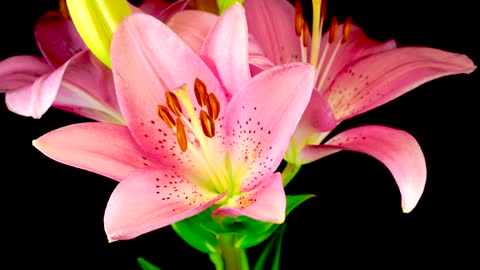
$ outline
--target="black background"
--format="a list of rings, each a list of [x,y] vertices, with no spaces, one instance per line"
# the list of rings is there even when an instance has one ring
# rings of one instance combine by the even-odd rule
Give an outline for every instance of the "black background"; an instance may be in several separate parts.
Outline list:
[[[477,174],[478,108],[477,93],[480,89],[478,70],[469,75],[458,75],[441,78],[423,85],[386,105],[341,124],[335,132],[366,124],[380,124],[404,130],[416,137],[426,156],[428,171],[427,185],[416,209],[409,214],[402,214],[400,206],[400,195],[390,173],[381,163],[366,155],[342,152],[305,166],[294,181],[287,187],[287,193],[314,193],[318,196],[302,205],[288,217],[281,262],[282,269],[441,269],[479,269],[478,226]],[[194,251],[168,227],[147,234],[132,240],[108,243],[103,230],[103,213],[110,194],[117,182],[94,174],[57,163],[44,156],[30,145],[32,140],[51,130],[68,124],[87,120],[52,108],[39,121],[9,113],[2,101],[0,106],[2,155],[1,222],[2,236],[1,267],[9,265],[11,269],[139,269],[135,258],[142,256],[164,269],[185,269],[194,265],[200,269],[214,269],[207,255]],[[442,3],[434,0],[374,1],[354,1],[330,0],[327,15],[338,15],[342,22],[347,14],[373,38],[380,41],[395,37],[399,46],[426,46],[466,54],[478,65],[480,61],[479,22],[474,1],[459,0]],[[56,0],[2,1],[0,60],[14,55],[39,54],[33,36],[33,26],[42,12],[58,7]],[[248,251],[252,259],[258,256],[261,246]]]

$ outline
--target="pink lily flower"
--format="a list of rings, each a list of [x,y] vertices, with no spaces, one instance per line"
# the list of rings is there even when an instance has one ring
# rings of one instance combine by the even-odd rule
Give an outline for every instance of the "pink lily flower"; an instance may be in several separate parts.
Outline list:
[[[43,58],[29,55],[14,56],[0,62],[0,91],[5,93],[5,101],[9,110],[20,115],[40,118],[51,106],[81,115],[85,117],[100,121],[122,123],[123,119],[119,113],[111,72],[88,51],[84,43],[76,31],[72,21],[65,16],[59,11],[49,11],[42,15],[35,26],[35,37]]]
[[[247,0],[244,2],[250,32],[256,37],[267,57],[275,64],[301,61],[310,63],[316,69],[315,88],[309,104],[294,134],[285,158],[288,162],[296,164],[305,164],[342,150],[358,151],[372,156],[385,164],[394,177],[402,196],[402,207],[404,212],[409,212],[414,209],[423,191],[426,181],[426,166],[424,157],[419,145],[413,137],[404,131],[382,126],[364,126],[342,132],[325,142],[327,136],[340,122],[380,106],[431,80],[448,75],[472,72],[476,67],[467,56],[431,48],[419,47],[409,47],[397,48],[394,39],[381,43],[369,39],[361,29],[349,21],[337,27],[336,20],[332,20],[330,31],[321,36],[325,7],[317,0],[313,0],[313,31],[311,36],[308,27],[302,17],[301,7],[298,1],[295,9],[287,0]]]
[[[166,25],[146,14],[134,14],[127,17],[118,27],[113,36],[111,54],[112,68],[120,109],[125,119],[126,126],[109,123],[82,123],[60,128],[44,135],[33,142],[34,146],[54,160],[112,178],[120,182],[111,195],[105,214],[105,231],[110,241],[129,239],[200,213],[211,206],[215,208],[213,215],[236,216],[243,215],[263,221],[281,223],[285,217],[285,195],[280,174],[274,172],[283,158],[291,136],[309,100],[313,87],[314,72],[312,66],[299,63],[276,66],[251,78],[248,60],[248,34],[244,8],[239,4],[235,4],[220,16],[207,38],[201,52],[197,54]]]
[[[120,113],[114,88],[111,70],[98,60],[88,49],[76,30],[72,21],[65,10],[59,11],[49,11],[42,15],[35,26],[35,37],[43,58],[30,55],[13,56],[0,62],[0,92],[5,93],[5,101],[9,110],[20,115],[39,118],[51,107],[53,107],[74,113],[97,121],[119,123],[125,123]],[[185,8],[189,1],[184,0],[173,3],[157,0],[149,0],[142,3],[138,8],[130,5],[135,12],[143,12],[151,14],[159,19],[168,20],[175,14]],[[180,27],[185,20],[175,19],[176,24]],[[199,26],[204,25],[197,20]],[[213,24],[209,23],[208,28]],[[191,32],[193,36],[196,32]]]

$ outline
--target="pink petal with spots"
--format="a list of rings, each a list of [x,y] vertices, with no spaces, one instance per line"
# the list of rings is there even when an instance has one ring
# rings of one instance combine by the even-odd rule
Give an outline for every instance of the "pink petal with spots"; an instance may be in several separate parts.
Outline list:
[[[43,55],[50,65],[56,68],[60,66],[80,51],[87,50],[87,47],[78,33],[71,19],[65,19],[59,11],[48,11],[41,16],[35,27],[35,37],[39,48]]]
[[[243,4],[246,10],[247,19],[249,32],[253,34],[260,44],[264,51],[266,56],[275,64],[280,64],[301,61],[300,41],[295,33],[294,20],[295,12],[294,8],[288,1],[282,0],[266,0],[262,1],[254,0],[245,0]]]
[[[32,83],[38,78],[47,73],[49,73],[54,69],[43,60],[39,57],[33,56],[24,55],[20,56],[14,56],[6,59],[0,62],[0,92],[7,92],[18,88],[23,87]]]
[[[124,240],[130,239],[190,217],[203,211],[225,196],[202,189],[189,181],[174,171],[158,167],[147,169],[139,170],[132,174],[118,185],[112,193],[107,206],[104,218],[104,225],[109,241]]]
[[[184,152],[178,147],[176,135],[160,118],[157,113],[157,105],[165,105],[165,91],[173,90],[186,83],[188,87],[190,99],[198,112],[201,108],[197,105],[193,88],[195,78],[200,78],[206,85],[207,91],[216,95],[220,103],[220,119],[222,119],[223,109],[227,102],[224,90],[218,80],[199,56],[170,29],[165,25],[154,18],[144,14],[134,14],[125,18],[118,27],[112,39],[112,68],[116,90],[121,111],[128,126],[136,140],[143,149],[152,156],[156,156],[161,163],[172,168],[188,171],[193,174],[198,174],[200,169],[190,151]],[[217,129],[217,138],[222,138],[223,129]],[[218,120],[220,126],[223,120]]]
[[[266,176],[262,179],[256,187],[248,191],[244,192],[240,195],[231,199],[226,204],[215,210],[212,214],[213,216],[220,215],[233,217],[242,216],[247,216],[254,219],[267,222],[278,223],[283,223],[285,219],[286,201],[285,193],[282,183],[281,174],[277,173]]]
[[[303,149],[302,154],[303,163],[308,163],[341,150],[350,150],[364,153],[374,157],[383,163],[391,172],[399,188],[402,198],[402,208],[405,213],[412,211],[417,204],[423,192],[426,181],[426,169],[425,158],[419,145],[415,139],[409,134],[403,131],[382,126],[363,126],[345,131],[335,136],[323,145],[313,146],[309,146]]]
[[[194,10],[185,10],[174,15],[166,24],[187,44],[197,53],[200,53],[201,48],[210,30],[215,24],[219,17],[211,13],[202,11]]]
[[[333,55],[335,45],[341,41],[342,34],[344,25],[342,23],[337,29],[337,40],[334,44],[330,45],[330,49],[328,50],[320,69],[320,76],[327,71],[322,89],[317,89],[317,91],[324,92],[338,73],[347,65],[358,59],[374,54],[390,50],[396,48],[396,43],[394,40],[390,40],[383,42],[378,42],[367,37],[363,30],[359,27],[355,25],[351,25],[349,37],[345,43],[341,44],[335,55]],[[328,38],[330,34],[329,30],[323,35],[320,50],[320,54],[325,50],[328,42]],[[333,59],[332,63],[328,70],[326,70],[327,62]]]
[[[244,9],[240,4],[236,3],[229,8],[221,15],[209,34],[201,50],[200,54],[204,60],[218,76],[229,93],[233,96],[250,78],[248,46],[248,32]]]
[[[129,174],[138,169],[151,165],[151,161],[145,155],[136,143],[125,126],[103,123],[97,123],[83,123],[71,125],[57,129],[48,133],[33,141],[33,145],[45,155],[61,163],[89,171],[120,181],[126,178]]]
[[[314,72],[310,65],[299,63],[293,63],[282,66],[277,66],[263,72],[252,78],[250,82],[236,93],[229,104],[225,114],[227,118],[227,131],[230,148],[229,152],[233,171],[249,169],[249,174],[242,180],[241,189],[253,188],[263,176],[274,172],[283,158],[291,136],[303,113],[311,96]]]
[[[375,54],[357,61],[345,67],[332,83],[329,89],[325,92],[325,96],[333,109],[337,121],[342,121],[382,105],[427,82],[440,77],[453,74],[470,73],[476,68],[472,61],[465,55],[453,53],[431,48],[419,47],[404,47]]]

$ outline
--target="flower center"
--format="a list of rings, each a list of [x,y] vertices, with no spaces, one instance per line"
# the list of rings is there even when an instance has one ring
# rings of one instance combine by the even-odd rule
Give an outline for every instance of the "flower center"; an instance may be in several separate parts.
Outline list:
[[[222,192],[229,188],[228,175],[224,167],[214,163],[214,151],[210,139],[214,138],[216,134],[216,121],[220,112],[220,102],[214,93],[208,93],[204,82],[196,78],[194,84],[194,90],[196,102],[200,107],[198,114],[190,98],[187,85],[183,84],[174,90],[165,92],[165,105],[157,105],[157,112],[160,119],[175,133],[178,144],[182,152],[187,152],[195,158],[205,170],[209,178],[214,185],[217,191]]]
[[[339,49],[349,38],[351,26],[351,17],[347,17],[342,30],[341,38],[336,37],[338,36],[337,30],[338,26],[337,17],[333,16],[331,20],[330,25],[328,41],[322,46],[322,36],[321,36],[326,13],[326,0],[312,0],[312,30],[311,41],[309,45],[310,32],[308,27],[308,23],[303,19],[303,11],[300,0],[296,0],[295,5],[295,31],[301,42],[302,58],[302,62],[309,63],[315,68],[315,75],[316,81],[315,88],[319,91],[321,91],[327,75],[337,54]],[[309,56],[307,50],[310,44],[310,53]]]

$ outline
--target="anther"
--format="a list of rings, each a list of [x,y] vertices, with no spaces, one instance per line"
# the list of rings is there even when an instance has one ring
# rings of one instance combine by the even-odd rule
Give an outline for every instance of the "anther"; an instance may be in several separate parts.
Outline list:
[[[308,47],[308,44],[310,40],[309,41],[310,37],[310,32],[308,26],[308,24],[304,22],[303,27],[303,32],[302,43],[303,47]]]
[[[174,119],[169,112],[168,108],[164,106],[160,105],[158,105],[157,108],[157,113],[160,118],[164,121],[169,128],[172,128],[174,125],[175,127],[175,121]]]
[[[213,119],[215,120],[218,118],[220,110],[220,103],[216,97],[213,93],[210,93],[207,98],[207,101],[206,106],[208,111],[208,115]]]
[[[187,150],[187,146],[188,146],[185,128],[183,123],[180,118],[177,118],[176,123],[176,135],[178,143],[182,152],[185,152]]]
[[[182,110],[179,102],[178,99],[175,94],[169,91],[166,91],[165,93],[166,103],[168,107],[176,116],[180,116],[182,114]]]
[[[302,6],[300,0],[296,0],[295,5],[295,31],[297,36],[300,37],[302,33],[302,30],[304,27],[305,22],[303,18],[303,13]]]
[[[328,41],[330,44],[334,42],[336,38],[338,24],[337,17],[335,16],[333,16],[331,20],[330,26],[330,30],[329,37]]]
[[[214,120],[203,110],[201,110],[200,113],[199,118],[201,123],[202,129],[205,135],[206,136],[210,138],[214,137],[215,133],[215,127]]]
[[[64,20],[69,20],[70,18],[70,16],[66,2],[66,0],[59,0],[59,11],[62,16]]]
[[[197,78],[196,78],[194,82],[194,91],[197,102],[199,106],[203,106],[206,105],[207,97],[207,92],[206,87],[203,81]]]
[[[326,16],[326,2],[328,1],[324,0],[323,0],[321,4],[320,17],[320,21],[324,21],[324,20]],[[322,30],[321,28],[320,31]]]
[[[343,33],[342,40],[342,44],[346,42],[348,39],[351,31],[352,17],[350,16],[349,15],[346,19],[346,20],[344,24],[343,29],[342,35]]]

